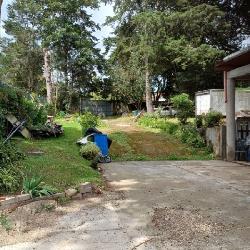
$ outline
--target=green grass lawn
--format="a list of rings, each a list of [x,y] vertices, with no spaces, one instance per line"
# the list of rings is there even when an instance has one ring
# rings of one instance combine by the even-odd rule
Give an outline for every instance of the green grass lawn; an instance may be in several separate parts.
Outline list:
[[[79,153],[79,146],[77,146],[75,142],[81,137],[81,129],[77,122],[71,120],[67,121],[61,119],[58,123],[62,124],[65,132],[63,136],[56,138],[33,140],[22,140],[19,144],[20,149],[28,155],[24,161],[23,165],[27,174],[31,173],[35,175],[44,176],[45,183],[54,187],[61,191],[69,187],[73,187],[82,182],[89,181],[97,184],[101,184],[101,175],[90,167],[90,162],[83,159]],[[30,151],[41,151],[45,153],[38,156],[27,154]]]

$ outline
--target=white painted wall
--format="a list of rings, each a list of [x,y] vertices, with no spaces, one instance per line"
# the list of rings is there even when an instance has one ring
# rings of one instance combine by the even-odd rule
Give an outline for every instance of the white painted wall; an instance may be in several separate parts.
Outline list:
[[[204,113],[207,113],[209,111],[210,107],[210,93],[208,94],[196,95],[196,101],[195,99],[196,107],[196,115],[200,115]]]
[[[197,115],[205,114],[211,110],[212,110],[220,112],[224,115],[226,115],[225,104],[224,90],[218,89],[212,89],[212,90],[201,92],[197,92],[196,95],[195,100],[196,108],[195,106],[196,114]],[[239,112],[242,110],[250,110],[250,91],[248,91],[236,90],[235,97],[235,112]]]

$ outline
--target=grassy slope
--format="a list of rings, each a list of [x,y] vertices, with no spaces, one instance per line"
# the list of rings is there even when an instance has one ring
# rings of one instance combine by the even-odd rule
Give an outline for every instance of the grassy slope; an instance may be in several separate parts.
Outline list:
[[[138,160],[209,160],[213,159],[213,155],[205,149],[196,149],[188,145],[181,142],[172,135],[159,129],[155,129],[139,126],[132,122],[131,118],[123,117],[119,118],[107,119],[108,127],[103,129],[109,134],[109,136],[113,141],[110,151],[111,156],[113,160],[117,161]],[[135,130],[131,131],[126,127],[116,128],[118,127],[113,125],[118,124],[132,124]],[[177,122],[177,119],[173,119],[173,122]]]
[[[101,182],[100,174],[89,166],[89,162],[80,157],[79,148],[75,143],[81,136],[81,128],[75,121],[65,121],[61,120],[60,122],[63,126],[65,131],[64,135],[58,138],[42,139],[43,140],[22,141],[19,146],[24,152],[35,151],[42,151],[45,153],[40,156],[29,155],[25,160],[23,164],[27,173],[31,172],[36,175],[40,175],[45,176],[45,181],[46,183],[55,187],[59,190],[63,190],[68,187],[77,185],[82,182],[88,181],[97,183]]]

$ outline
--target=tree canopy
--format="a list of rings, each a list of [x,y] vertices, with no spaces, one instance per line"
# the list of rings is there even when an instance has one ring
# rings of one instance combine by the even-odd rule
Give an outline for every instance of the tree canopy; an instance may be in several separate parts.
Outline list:
[[[100,2],[112,4],[114,8],[114,16],[107,18],[107,24],[111,24],[115,27],[113,36],[105,41],[107,53],[106,59],[97,48],[98,41],[93,33],[100,28],[93,20],[88,10],[98,8],[100,1],[94,0],[15,0],[8,6],[8,18],[4,23],[4,27],[8,36],[1,39],[0,68],[0,80],[7,83],[23,88],[38,95],[46,96],[48,103],[53,104],[60,109],[72,110],[74,106],[79,105],[79,97],[89,97],[93,92],[95,96],[109,97],[127,103],[134,103],[139,108],[146,99],[147,111],[153,112],[153,101],[158,101],[160,96],[169,97],[175,93],[186,92],[192,97],[197,90],[222,87],[222,77],[215,72],[214,67],[215,62],[226,55],[239,49],[244,38],[250,34],[249,11],[249,1],[245,0],[163,0],[154,1],[150,0],[104,0]]]
[[[148,0],[134,1],[111,1],[114,5],[115,16],[108,19],[108,22],[116,24],[116,28],[114,33],[115,37],[107,41],[107,47],[112,49],[111,61],[114,66],[125,73],[120,76],[133,76],[135,71],[144,72],[144,76],[148,73],[152,93],[157,92],[157,86],[161,86],[161,93],[168,97],[170,90],[178,92],[185,91],[193,95],[195,91],[207,88],[221,87],[222,83],[221,79],[214,70],[214,62],[225,55],[238,49],[244,37],[248,32],[248,22],[244,15],[241,15],[232,7],[229,11],[229,6],[240,5],[233,1],[222,1],[227,3],[222,4],[221,1],[174,1],[170,0],[166,1],[152,1]],[[145,85],[144,90],[147,94],[147,79],[145,84],[142,77],[140,81],[141,86]],[[165,79],[163,85],[155,85],[156,79]],[[234,16],[238,20],[236,23]],[[113,76],[116,82],[116,77]]]
[[[67,102],[71,102],[73,97],[86,96],[97,89],[100,85],[104,64],[104,60],[99,49],[96,48],[97,40],[93,34],[95,30],[99,29],[98,25],[93,21],[87,10],[89,8],[98,8],[98,2],[94,0],[89,1],[77,0],[60,1],[58,0],[16,0],[8,7],[8,18],[4,24],[5,29],[10,38],[2,40],[1,47],[1,79],[6,82],[15,85],[20,86],[37,93],[41,92],[45,87],[45,80],[43,75],[51,78],[50,82],[53,86],[46,86],[51,88],[52,95],[54,96],[57,88],[61,89]],[[67,94],[65,97],[65,89]]]

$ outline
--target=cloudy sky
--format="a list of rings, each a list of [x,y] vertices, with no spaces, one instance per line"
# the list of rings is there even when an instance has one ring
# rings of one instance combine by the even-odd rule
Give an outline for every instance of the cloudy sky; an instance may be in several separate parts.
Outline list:
[[[112,6],[108,5],[101,4],[100,8],[97,10],[90,10],[90,14],[92,15],[94,21],[100,25],[101,29],[101,30],[96,32],[95,35],[99,40],[98,48],[103,48],[102,44],[103,38],[108,37],[112,32],[112,28],[109,26],[103,26],[107,16],[112,16],[113,14],[113,10]],[[13,2],[13,0],[5,0],[3,1],[2,12],[2,20],[5,20],[7,16],[7,5]],[[4,29],[3,29],[1,25],[0,29],[0,33],[1,37],[5,35]]]

